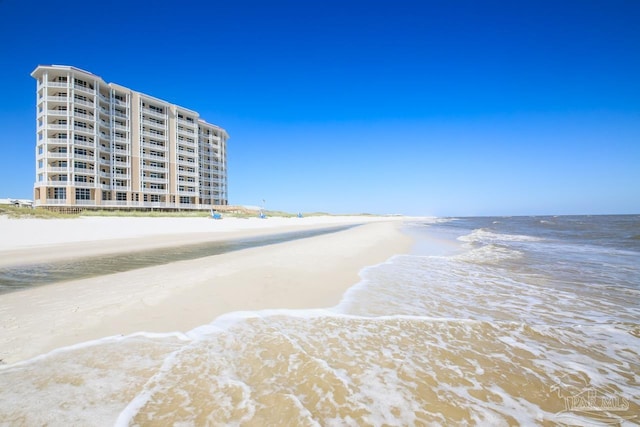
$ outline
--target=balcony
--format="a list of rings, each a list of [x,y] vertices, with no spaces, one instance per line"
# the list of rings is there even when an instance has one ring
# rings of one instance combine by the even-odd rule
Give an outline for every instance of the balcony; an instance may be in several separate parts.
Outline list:
[[[189,176],[196,177],[198,176],[198,172],[196,171],[178,171],[176,174],[179,176]]]
[[[142,168],[144,171],[154,171],[159,172],[168,173],[168,169],[166,166],[164,167],[153,166],[145,164],[144,165],[143,163]]]
[[[52,110],[47,110],[47,115],[52,116],[58,116],[65,117],[67,116],[69,112],[66,110],[56,110],[50,109]]]
[[[95,142],[91,141],[86,141],[74,140],[73,143],[76,146],[86,147],[93,148],[95,147]]]
[[[58,167],[48,166],[46,170],[47,172],[51,174],[62,173],[66,173],[70,170],[69,169],[68,167]]]
[[[168,179],[166,178],[149,177],[147,176],[148,177],[143,177],[143,187],[145,183],[147,183],[164,184],[165,186],[168,185]]]
[[[67,103],[69,100],[70,99],[66,96],[47,96],[47,101],[50,102]]]
[[[59,82],[49,81],[45,84],[49,87],[60,87],[67,88],[68,86],[68,82]]]
[[[142,110],[143,114],[164,119],[166,119],[166,113],[160,113],[156,111],[146,107],[143,107]]]
[[[168,135],[164,134],[155,133],[147,131],[143,131],[141,132],[142,136],[153,138],[155,138],[161,140],[166,140]]]
[[[168,191],[168,189],[146,188],[142,188],[142,192],[144,193],[153,194],[166,194]]]
[[[193,137],[195,137],[195,133],[194,130],[186,128],[182,128],[178,127],[177,131],[179,135],[180,134],[187,135]]]
[[[115,142],[128,144],[130,142],[129,139],[123,137],[117,136],[113,136],[113,141]]]
[[[74,83],[73,87],[77,90],[90,94],[95,94],[95,90],[88,87],[87,87],[80,85]]]
[[[127,127],[116,123],[115,122],[113,126],[114,128],[115,129],[127,131],[128,129]]]
[[[67,144],[69,140],[66,138],[47,138],[47,142],[48,144],[59,145],[65,145]]]
[[[143,125],[154,127],[159,129],[166,130],[166,124],[161,124],[148,119],[143,119],[142,121]]]
[[[81,132],[85,134],[93,136],[95,133],[95,129],[91,127],[74,126],[73,129],[78,132]]]
[[[75,187],[92,188],[96,187],[96,183],[94,182],[89,182],[75,181],[71,184],[75,186]]]
[[[73,103],[93,108],[95,107],[95,104],[93,102],[81,100],[79,99],[73,99]]]
[[[166,157],[152,154],[148,153],[143,153],[142,156],[143,159],[148,159],[148,160],[165,162],[167,161]]]
[[[48,158],[55,158],[66,159],[69,157],[69,153],[52,152],[48,152],[47,155]]]
[[[47,129],[50,130],[68,130],[69,125],[65,124],[46,124]]]
[[[125,114],[116,110],[114,110],[113,112],[113,116],[114,115],[118,117],[124,118],[128,118],[129,117]]]
[[[178,139],[177,144],[189,147],[194,148],[196,147],[196,143],[195,141],[191,141]]]
[[[114,166],[125,167],[130,167],[130,162],[127,160],[128,161],[116,160],[113,162]]]
[[[87,119],[92,120],[96,119],[94,115],[77,112],[74,111],[73,114],[74,117],[78,117]]]
[[[87,155],[77,154],[73,154],[73,158],[77,160],[84,160],[95,161],[95,159],[93,155]]]
[[[129,150],[123,149],[114,148],[111,152],[115,154],[125,155],[125,156],[130,154]]]

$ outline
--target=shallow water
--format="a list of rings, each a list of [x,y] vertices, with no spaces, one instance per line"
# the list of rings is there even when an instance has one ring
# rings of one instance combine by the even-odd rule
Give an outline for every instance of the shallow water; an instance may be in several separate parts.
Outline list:
[[[67,261],[46,263],[0,268],[0,294],[30,287],[71,280],[93,277],[127,271],[140,268],[165,264],[178,261],[196,259],[254,247],[258,247],[345,230],[353,226],[341,226],[312,230],[291,232],[272,235],[222,241],[217,241],[188,245],[110,255],[87,257]]]
[[[426,245],[417,244],[414,252],[365,269],[361,281],[350,289],[337,307],[325,310],[290,310],[232,313],[185,334],[149,335],[107,339],[58,351],[27,362],[0,368],[0,419],[11,425],[51,424],[56,425],[340,425],[639,425],[640,417],[640,216],[597,217],[570,217],[466,218],[407,225],[407,230],[419,240],[435,235],[451,242],[447,250],[426,253]]]

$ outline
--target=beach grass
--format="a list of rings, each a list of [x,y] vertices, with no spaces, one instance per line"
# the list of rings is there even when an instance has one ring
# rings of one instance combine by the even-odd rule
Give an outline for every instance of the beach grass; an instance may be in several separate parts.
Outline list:
[[[204,210],[162,211],[157,210],[149,211],[123,210],[96,210],[88,209],[78,213],[61,213],[42,208],[35,208],[17,207],[10,205],[0,205],[0,216],[4,215],[10,218],[24,218],[57,219],[87,217],[167,217],[202,218],[211,216],[210,211]],[[235,209],[231,208],[224,211],[219,211],[223,218],[253,218],[259,216],[259,211],[242,208]],[[268,217],[273,217],[290,218],[299,215],[290,212],[275,210],[264,210],[263,213]],[[324,212],[309,212],[301,214],[306,217],[323,216],[332,216],[332,214]],[[360,216],[367,216],[371,214],[356,214]],[[346,214],[346,216],[351,216],[354,214]]]
[[[6,216],[9,218],[27,218],[50,219],[55,219],[76,218],[80,216],[77,214],[65,214],[38,208],[18,207],[11,205],[0,205],[0,216]]]

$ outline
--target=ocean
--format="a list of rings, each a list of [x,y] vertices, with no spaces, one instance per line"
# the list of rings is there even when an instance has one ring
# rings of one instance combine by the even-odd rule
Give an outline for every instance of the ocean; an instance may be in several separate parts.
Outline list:
[[[122,425],[371,426],[396,425],[401,426],[640,425],[640,215],[582,216],[450,218],[408,221],[403,229],[416,239],[412,251],[361,271],[361,281],[349,289],[338,306],[320,310],[279,310],[231,313],[187,333],[161,334],[141,333],[125,337],[111,337],[58,350],[19,364],[0,366],[0,425]]]

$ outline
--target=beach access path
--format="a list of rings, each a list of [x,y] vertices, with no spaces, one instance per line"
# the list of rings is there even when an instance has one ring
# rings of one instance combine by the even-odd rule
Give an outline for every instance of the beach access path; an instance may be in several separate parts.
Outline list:
[[[76,219],[11,219],[0,217],[0,268],[167,247],[327,228],[350,224],[358,226],[331,233],[195,259],[175,262],[118,273],[39,286],[0,295],[0,359],[4,364],[21,361],[61,347],[116,335],[126,335],[138,332],[185,332],[210,322],[221,314],[246,310],[327,308],[336,305],[346,290],[360,280],[358,274],[364,267],[383,262],[395,254],[409,252],[413,240],[401,231],[403,217],[347,216],[319,216],[300,218],[238,219],[213,220],[208,218],[83,217]]]

